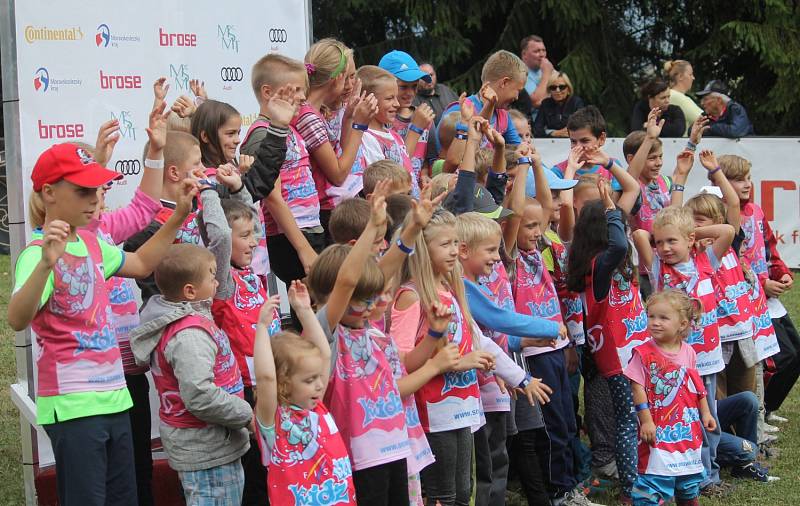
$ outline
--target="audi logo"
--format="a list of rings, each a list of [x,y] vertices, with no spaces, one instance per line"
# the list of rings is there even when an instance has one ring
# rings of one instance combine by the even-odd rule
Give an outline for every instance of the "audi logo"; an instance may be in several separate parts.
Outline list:
[[[136,175],[140,174],[141,170],[141,164],[139,160],[135,159],[129,159],[125,160],[118,160],[115,164],[115,171],[125,176],[129,176]]]
[[[270,28],[268,32],[269,41],[273,43],[283,43],[287,42],[288,38],[287,30],[283,29],[275,28]]]
[[[222,81],[226,82],[237,81],[242,81],[244,76],[243,71],[240,67],[222,67],[220,71],[220,76]]]

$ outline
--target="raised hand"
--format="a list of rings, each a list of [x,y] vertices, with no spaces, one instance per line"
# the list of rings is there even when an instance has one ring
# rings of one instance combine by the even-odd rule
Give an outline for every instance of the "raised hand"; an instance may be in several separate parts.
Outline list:
[[[163,150],[166,144],[167,128],[168,119],[170,112],[167,108],[166,102],[160,100],[153,108],[149,116],[149,123],[146,130],[150,143],[150,149],[157,151]]]
[[[113,155],[113,151],[116,144],[120,138],[119,132],[120,128],[118,120],[115,119],[104,122],[100,127],[95,145],[94,157],[97,162],[104,166],[110,161]]]
[[[193,79],[189,81],[189,85],[192,92],[195,96],[203,99],[204,100],[208,100],[208,95],[206,90],[204,81],[201,81],[197,79]]]
[[[588,163],[594,165],[600,165],[604,167],[609,163],[610,159],[609,155],[605,153],[602,149],[599,148],[591,152],[584,151],[584,160]]]
[[[492,127],[487,123],[485,134],[488,140],[493,146],[495,150],[503,150],[505,147],[505,139],[502,134]]]
[[[65,250],[70,230],[70,226],[67,222],[59,220],[54,220],[45,226],[43,231],[42,248],[42,260],[48,268],[52,268],[63,254]]]
[[[244,175],[249,171],[253,164],[255,160],[254,156],[244,154],[240,154],[238,162],[238,170],[239,174]]]
[[[461,122],[467,125],[475,113],[474,105],[472,101],[468,99],[466,93],[462,93],[459,99],[459,103],[461,119]]]
[[[345,105],[345,111],[343,117],[345,121],[350,119],[354,117],[355,110],[358,105],[363,97],[362,92],[362,81],[355,77],[353,89]]]
[[[699,155],[701,164],[706,170],[711,171],[719,167],[718,161],[713,151],[709,150],[702,150]]]
[[[273,295],[268,298],[262,306],[259,313],[258,322],[268,327],[271,327],[274,316],[274,311],[279,307],[280,303],[280,295]]]
[[[597,186],[600,194],[601,200],[604,206],[608,210],[617,208],[616,207],[611,197],[611,191],[610,186],[608,182],[605,178],[599,178],[597,182]],[[561,334],[561,327],[559,330]]]
[[[425,129],[429,127],[435,118],[435,114],[431,107],[427,103],[423,103],[416,107],[412,120],[413,125],[417,126],[419,128]]]
[[[267,104],[266,113],[272,124],[282,127],[287,127],[296,113],[299,105],[295,103],[294,96],[294,91],[292,85],[285,85],[277,90],[270,98]]]
[[[443,304],[437,301],[431,303],[431,307],[426,309],[426,315],[430,329],[436,332],[445,332],[452,318],[452,312],[449,306]]]
[[[585,165],[586,161],[582,159],[585,152],[585,148],[581,145],[575,145],[570,151],[568,158],[567,170],[572,172],[573,176],[576,171],[580,169]]]
[[[701,141],[703,134],[710,128],[709,124],[711,120],[706,116],[700,115],[693,123],[690,130],[690,140],[693,144],[698,145]]]
[[[370,200],[371,206],[370,220],[371,224],[379,230],[384,230],[387,225],[386,200],[385,196],[381,195],[376,196],[373,194],[371,201]]]
[[[412,219],[414,224],[420,229],[424,229],[427,225],[436,209],[446,196],[448,192],[443,192],[435,198],[431,200],[427,198],[423,198],[418,202],[412,200]]]
[[[165,102],[165,101],[170,85],[166,83],[167,77],[160,77],[155,81],[153,85],[154,97],[154,101],[153,108],[154,108]]]
[[[369,124],[370,122],[378,112],[378,102],[376,97],[371,93],[367,95],[364,91],[361,96],[357,97],[357,101],[353,113],[353,119],[354,123],[363,124]]]
[[[649,112],[645,127],[647,138],[653,139],[657,139],[660,135],[665,123],[665,119],[659,119],[662,113],[661,108],[654,108]]]
[[[301,280],[293,280],[287,291],[288,299],[291,307],[298,313],[304,310],[312,310],[310,294],[306,286]]]
[[[489,106],[494,106],[498,99],[497,95],[494,89],[487,83],[482,86],[480,90],[479,95],[484,105],[484,107]]]
[[[226,187],[229,191],[234,192],[240,189],[243,183],[240,175],[235,166],[229,162],[218,167],[216,173],[216,177],[217,181]]]
[[[181,118],[186,118],[192,116],[196,110],[196,106],[193,100],[189,97],[185,95],[181,95],[181,96],[177,98],[171,107],[171,111]]]
[[[193,199],[198,194],[199,184],[196,179],[190,177],[182,180],[179,190],[178,196],[176,200],[176,204],[175,213],[180,215],[187,216],[191,212],[193,205]]]
[[[483,132],[488,124],[488,121],[484,118],[475,114],[470,120],[468,124],[468,140],[472,141],[476,141],[480,142],[483,136]]]
[[[676,174],[684,177],[688,177],[689,172],[690,172],[694,162],[694,152],[687,150],[685,150],[677,155],[676,162]],[[702,153],[701,155],[701,161],[702,159]]]

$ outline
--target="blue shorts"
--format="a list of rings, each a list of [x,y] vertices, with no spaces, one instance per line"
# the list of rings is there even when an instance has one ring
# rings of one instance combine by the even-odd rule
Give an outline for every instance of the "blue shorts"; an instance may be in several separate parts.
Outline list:
[[[239,459],[233,462],[208,469],[196,471],[178,472],[183,489],[187,506],[241,506],[244,483],[244,472]]]
[[[632,497],[634,506],[659,505],[662,500],[666,502],[674,495],[679,500],[693,499],[699,496],[700,490],[700,484],[703,480],[705,472],[679,476],[662,476],[650,474],[639,474],[632,489]]]

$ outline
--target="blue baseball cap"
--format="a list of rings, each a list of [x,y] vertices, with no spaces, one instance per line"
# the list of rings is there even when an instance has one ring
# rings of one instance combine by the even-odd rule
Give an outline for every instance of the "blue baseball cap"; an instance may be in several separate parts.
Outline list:
[[[568,180],[564,179],[553,170],[545,167],[544,172],[547,178],[548,184],[551,190],[565,190],[572,189],[579,182],[576,180]],[[526,184],[526,194],[528,197],[535,198],[536,194],[536,187],[534,177],[533,168],[529,166]]]
[[[390,72],[397,78],[406,82],[413,82],[421,79],[430,83],[432,79],[430,75],[420,70],[416,61],[408,53],[397,50],[393,50],[382,57],[378,66]]]

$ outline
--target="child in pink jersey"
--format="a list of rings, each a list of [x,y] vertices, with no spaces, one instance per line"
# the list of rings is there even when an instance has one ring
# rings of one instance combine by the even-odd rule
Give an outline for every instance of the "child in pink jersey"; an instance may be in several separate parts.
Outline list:
[[[294,281],[288,290],[289,300],[303,326],[303,338],[291,332],[282,332],[271,336],[272,314],[279,303],[278,296],[270,298],[261,308],[255,334],[255,352],[254,363],[257,385],[256,423],[265,464],[269,467],[268,484],[269,502],[276,505],[299,506],[310,504],[333,504],[356,505],[351,465],[348,452],[335,421],[321,400],[330,377],[331,348],[322,329],[313,312],[307,288],[300,281]]]
[[[695,506],[699,504],[700,487],[704,474],[701,452],[703,430],[712,431],[718,427],[715,418],[711,413],[702,380],[696,368],[696,355],[691,346],[684,342],[692,327],[700,323],[700,317],[696,304],[683,293],[671,288],[651,296],[647,302],[648,330],[653,339],[634,349],[632,360],[625,370],[625,375],[632,381],[633,397],[640,424],[640,435],[638,469],[639,473],[633,488],[633,505],[661,505],[675,495],[678,506]]]
[[[105,504],[107,498],[119,504],[137,504],[130,422],[126,411],[133,405],[125,381],[120,350],[114,333],[109,291],[104,281],[114,275],[139,278],[147,276],[167,250],[179,227],[188,214],[195,189],[192,181],[186,181],[175,212],[162,229],[136,253],[128,255],[84,228],[94,216],[99,203],[98,188],[121,176],[102,167],[83,149],[70,143],[52,146],[41,155],[32,172],[33,192],[30,202],[44,209],[43,227],[33,232],[33,242],[20,253],[15,268],[15,287],[9,303],[9,325],[17,331],[31,325],[37,336],[37,422],[43,426],[53,445],[59,484],[58,496],[61,504]]]

